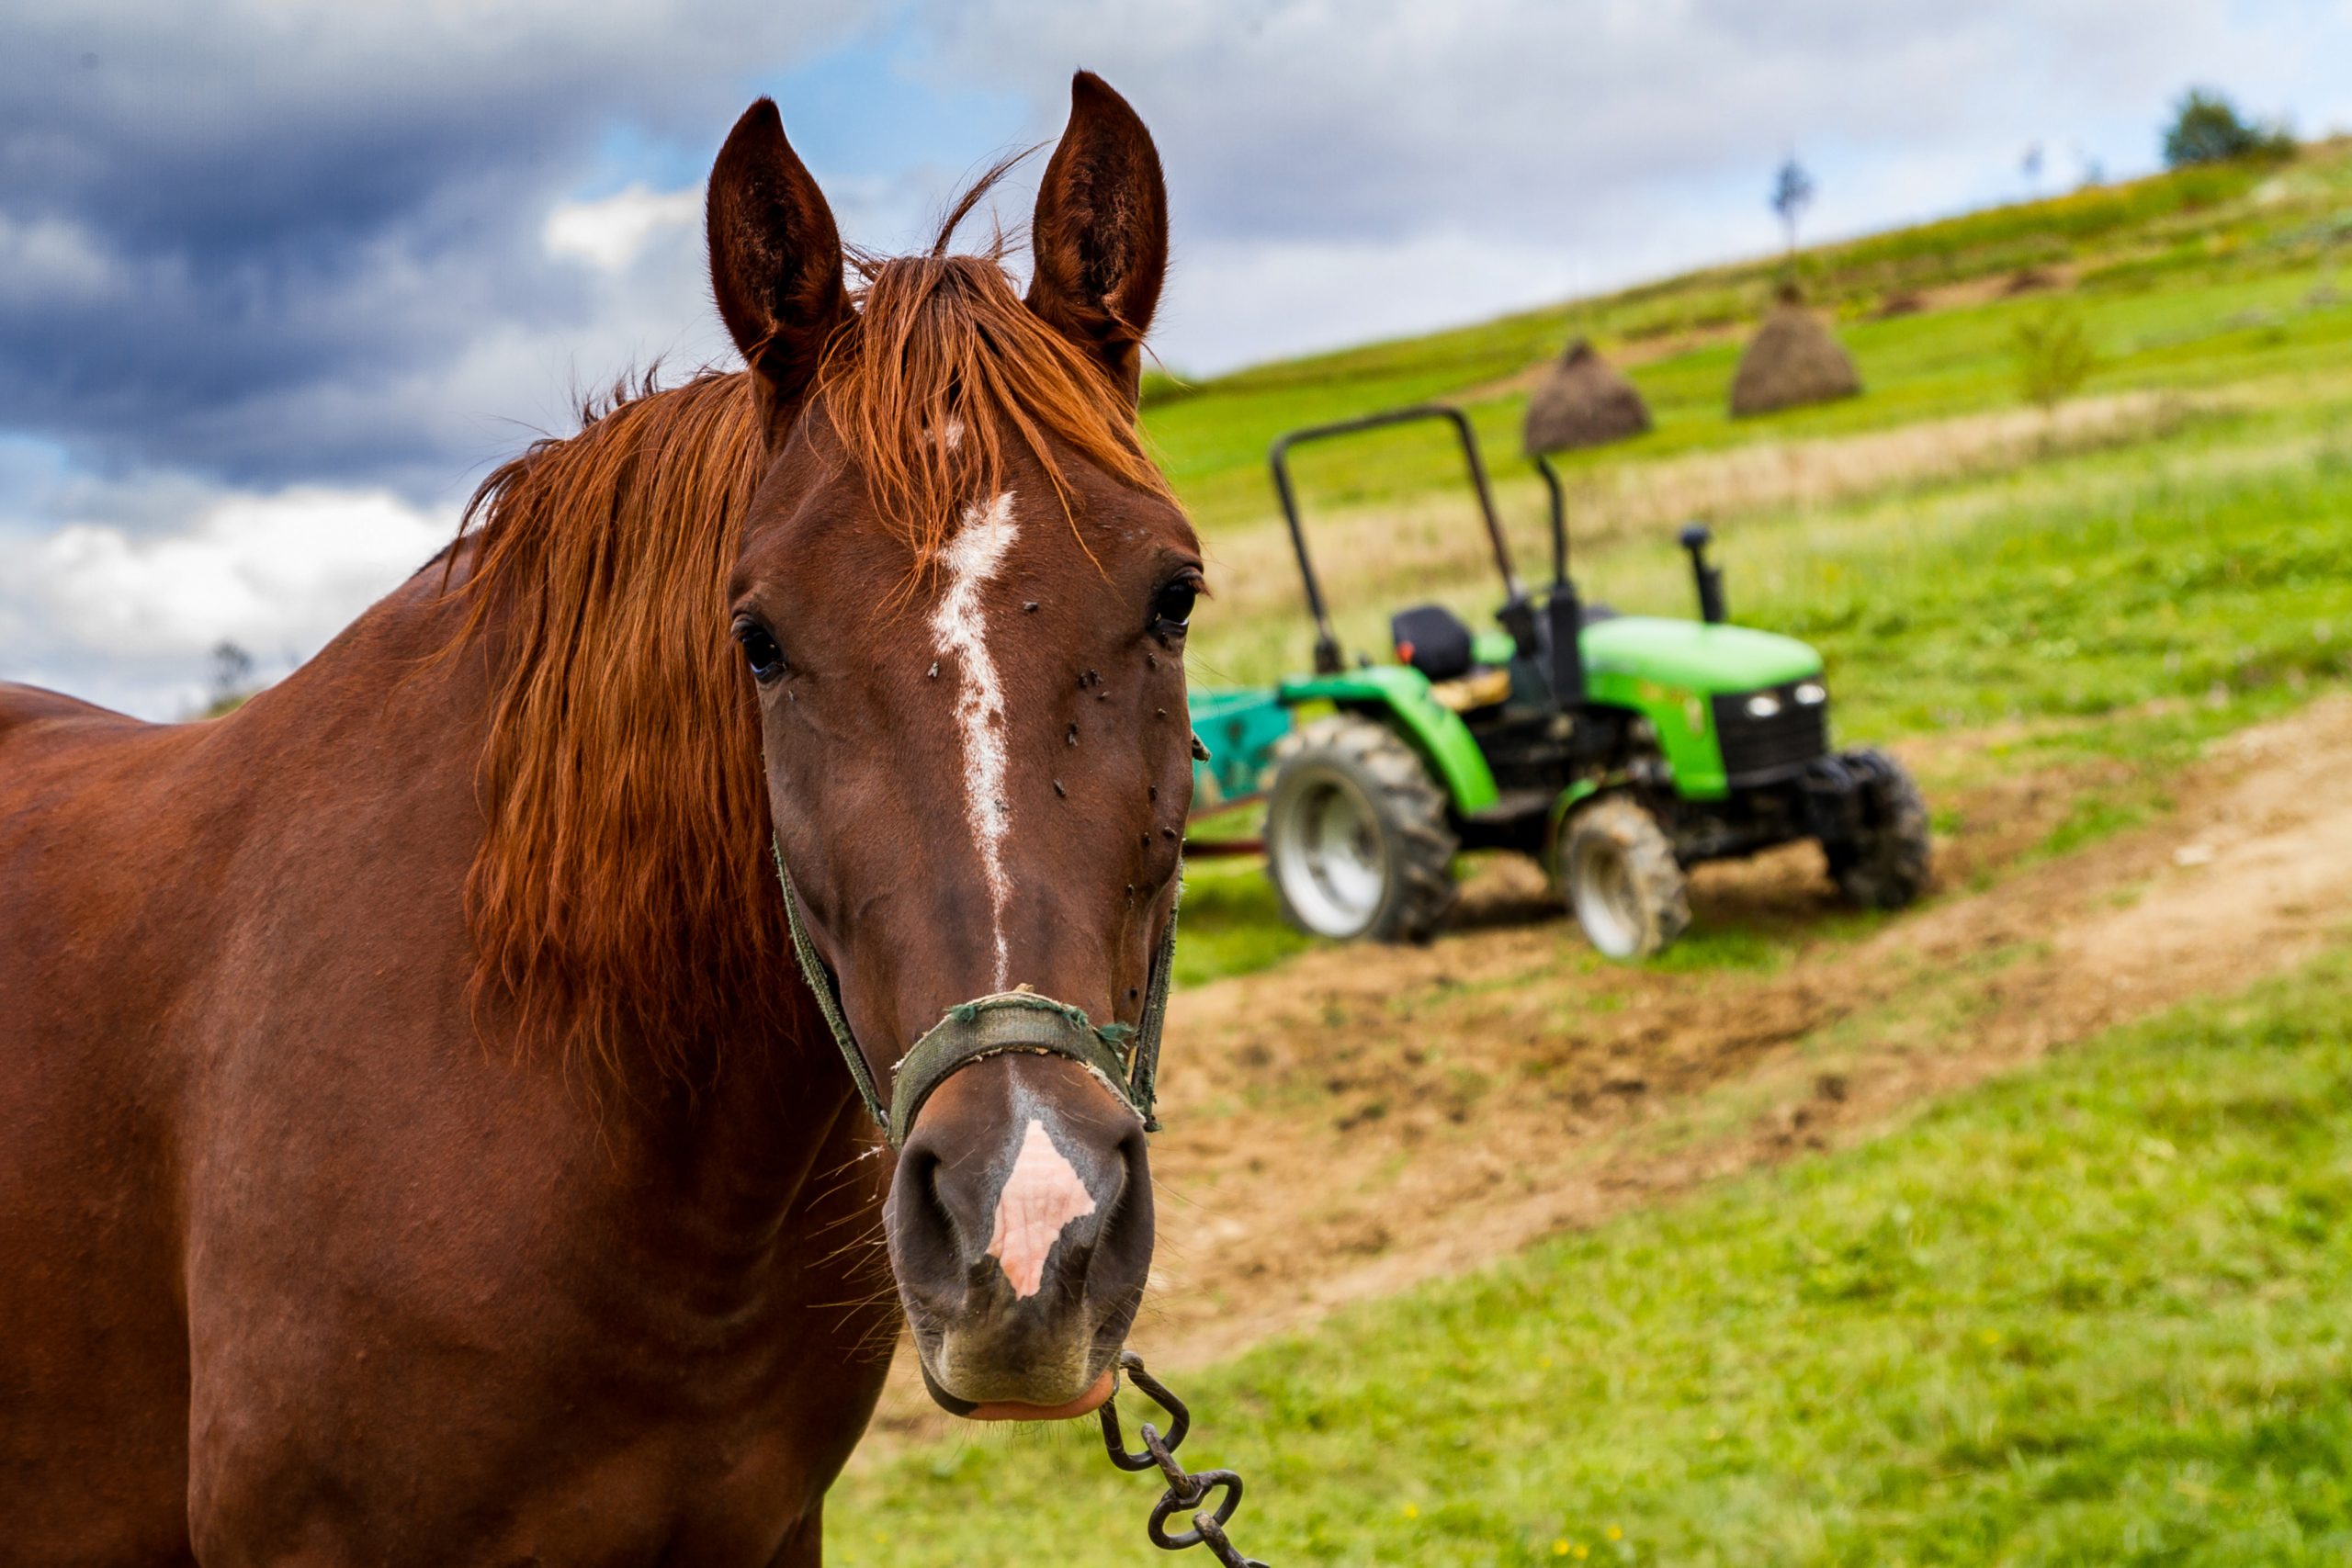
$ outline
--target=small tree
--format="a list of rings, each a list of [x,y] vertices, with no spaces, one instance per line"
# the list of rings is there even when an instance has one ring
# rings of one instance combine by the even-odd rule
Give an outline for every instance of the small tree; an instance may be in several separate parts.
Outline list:
[[[1791,154],[1777,170],[1769,204],[1784,226],[1787,252],[1792,262],[1797,247],[1798,219],[1815,195],[1815,185],[1808,172]]]
[[[251,654],[235,641],[224,639],[211,649],[211,698],[204,711],[205,716],[216,716],[234,709],[252,694],[254,661]]]
[[[2163,135],[2163,158],[2169,168],[2252,157],[2283,157],[2291,155],[2297,143],[2284,126],[2257,124],[2243,118],[2233,105],[2220,92],[2192,87],[2176,103],[2173,118]]]
[[[224,696],[243,691],[251,678],[254,662],[251,654],[235,641],[225,639],[213,647],[210,655],[212,669],[212,686],[216,695]]]
[[[2078,314],[2063,304],[2054,304],[2018,323],[2012,338],[2021,395],[2052,416],[2059,404],[2081,389],[2097,363],[2097,355]]]
[[[2039,197],[2041,191],[2041,177],[2044,165],[2044,151],[2041,143],[2036,142],[2027,147],[2019,159],[2019,171],[2022,175],[2029,197]]]

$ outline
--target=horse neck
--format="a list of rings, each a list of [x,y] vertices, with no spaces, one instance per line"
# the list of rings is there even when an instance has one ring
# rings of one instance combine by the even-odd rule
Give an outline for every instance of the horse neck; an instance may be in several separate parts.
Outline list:
[[[748,978],[762,990],[730,1010],[721,997],[692,1039],[644,1040],[594,1060],[519,1038],[511,1002],[492,987],[466,1004],[485,1049],[533,1074],[560,1078],[565,1100],[596,1121],[599,1141],[707,1198],[756,1213],[797,1189],[815,1149],[839,1128],[854,1093],[808,990],[786,953],[771,972]],[[419,871],[441,881],[454,902],[486,832],[477,780],[496,708],[499,666],[509,641],[494,615],[466,633],[463,598],[471,549],[461,544],[448,564],[429,566],[361,617],[319,656],[233,718],[269,743],[300,743],[347,756],[358,749],[400,755],[409,774],[437,779],[451,852]],[[646,931],[645,942],[691,952],[729,933]],[[764,858],[764,842],[745,847],[745,853]]]

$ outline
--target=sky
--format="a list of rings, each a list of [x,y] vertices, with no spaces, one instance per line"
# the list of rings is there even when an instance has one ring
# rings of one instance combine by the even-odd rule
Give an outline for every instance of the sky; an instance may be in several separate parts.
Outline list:
[[[152,719],[183,716],[205,700],[217,643],[238,642],[266,680],[298,663],[447,540],[464,499],[491,466],[538,434],[572,429],[580,398],[656,359],[676,369],[731,360],[703,271],[700,183],[729,124],[754,96],[772,95],[851,243],[888,251],[917,244],[962,182],[1000,154],[1057,135],[1073,68],[1102,73],[1153,129],[1170,180],[1174,265],[1153,344],[1165,365],[1192,374],[1489,316],[1773,247],[1770,175],[1793,153],[1816,177],[1807,237],[1845,235],[2030,195],[2022,153],[2042,147],[2041,192],[2153,169],[2166,105],[2196,84],[2311,135],[2352,125],[2352,0],[1981,0],[1972,7],[1887,0],[13,0],[0,14],[0,677],[56,687]],[[1016,227],[1034,187],[1012,182],[999,209]]]

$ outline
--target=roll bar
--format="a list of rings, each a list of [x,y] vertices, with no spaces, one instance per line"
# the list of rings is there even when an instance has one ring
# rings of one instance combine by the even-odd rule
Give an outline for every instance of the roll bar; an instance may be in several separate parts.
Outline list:
[[[1342,656],[1308,552],[1288,462],[1289,451],[1300,445],[1412,423],[1439,419],[1452,425],[1465,459],[1486,529],[1510,601],[1524,600],[1493,499],[1489,482],[1469,420],[1460,410],[1448,405],[1424,404],[1292,431],[1276,439],[1268,455],[1273,480],[1298,560],[1308,605],[1317,627],[1315,663],[1317,673],[1337,673],[1343,666]],[[1558,533],[1559,504],[1557,480],[1554,479],[1556,561],[1564,562],[1565,545]]]
[[[1564,484],[1550,457],[1545,454],[1534,454],[1532,460],[1545,484],[1548,494],[1548,513],[1554,570],[1555,589],[1568,585],[1568,549]]]

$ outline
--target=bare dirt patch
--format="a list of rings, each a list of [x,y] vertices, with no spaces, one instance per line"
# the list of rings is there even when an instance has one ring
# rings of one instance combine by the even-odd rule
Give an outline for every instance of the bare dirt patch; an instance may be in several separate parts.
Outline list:
[[[1761,1162],[1876,1134],[1936,1097],[2196,995],[2232,991],[2307,958],[2352,910],[2352,695],[2335,695],[2221,744],[2177,783],[2177,809],[2160,823],[2002,876],[1982,893],[1951,892],[1871,931],[1770,945],[1760,964],[1684,973],[1604,965],[1555,917],[1533,874],[1498,863],[1470,889],[1470,928],[1423,950],[1331,950],[1179,997],[1171,1015],[1162,1134],[1152,1151],[1160,1206],[1160,1254],[1136,1343],[1169,1370],[1222,1358],[1352,1300],[1480,1265],[1552,1233]],[[1693,888],[1700,926],[1824,914],[1835,908],[1809,850],[1705,871]],[[2038,838],[2064,809],[2064,792],[2020,780],[1966,804],[1971,828],[1943,864],[1948,889]],[[944,1429],[902,1362],[876,1425],[907,1436]]]

